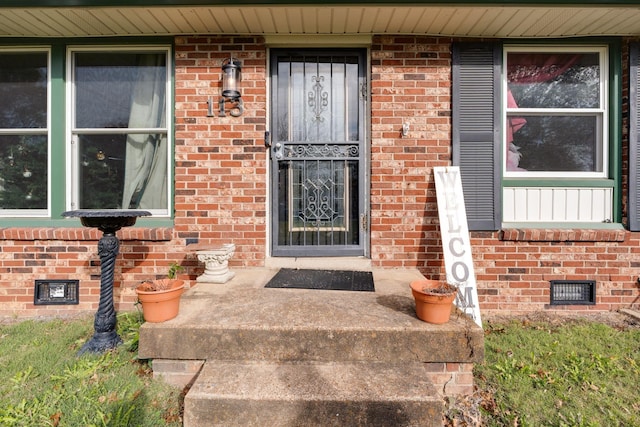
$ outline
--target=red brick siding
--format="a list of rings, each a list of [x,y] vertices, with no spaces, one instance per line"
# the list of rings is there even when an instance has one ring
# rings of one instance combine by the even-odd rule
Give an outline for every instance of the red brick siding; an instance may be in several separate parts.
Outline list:
[[[451,105],[451,52],[449,39],[403,36],[374,36],[371,52],[371,255],[374,266],[388,268],[419,267],[431,273],[439,270],[442,263],[439,248],[435,187],[431,174],[432,167],[450,165]],[[403,123],[409,124],[409,133],[403,137],[401,133]]]
[[[178,261],[187,267],[183,277],[193,279],[203,268],[185,247],[188,239],[197,239],[201,243],[236,243],[236,252],[229,265],[234,268],[263,266],[267,255],[268,155],[263,144],[267,106],[267,50],[261,37],[192,36],[175,38],[175,220],[173,228],[129,228],[119,231],[121,245],[115,273],[117,310],[132,309],[135,298],[133,287],[146,277],[163,275],[171,262]],[[402,36],[375,36],[371,48],[371,165],[371,259],[375,268],[418,268],[428,277],[439,277],[443,270],[432,167],[451,164],[451,40],[447,38]],[[482,311],[522,312],[549,308],[549,279],[597,279],[597,305],[553,308],[563,310],[609,310],[640,304],[640,291],[636,280],[640,272],[640,233],[621,232],[512,230],[502,232],[472,233],[473,254]],[[0,228],[0,316],[28,317],[71,314],[81,311],[95,311],[98,303],[100,264],[97,254],[98,231],[82,228]],[[207,100],[211,97],[217,108],[221,62],[231,55],[242,60],[244,113],[241,117],[217,117],[207,117]],[[80,306],[33,306],[34,279],[45,279],[80,278]],[[626,129],[625,133],[624,172],[628,170]],[[401,136],[402,123],[409,123],[409,135]]]
[[[197,238],[202,243],[235,243],[236,250],[231,266],[263,266],[266,251],[267,173],[268,154],[264,145],[264,134],[266,127],[266,49],[260,37],[209,37],[176,37],[176,108],[175,229],[178,235],[185,238]],[[220,90],[220,66],[231,54],[242,61],[242,97],[244,104],[244,112],[241,117],[217,117],[217,106]],[[207,101],[210,96],[214,103],[214,117],[207,117]]]

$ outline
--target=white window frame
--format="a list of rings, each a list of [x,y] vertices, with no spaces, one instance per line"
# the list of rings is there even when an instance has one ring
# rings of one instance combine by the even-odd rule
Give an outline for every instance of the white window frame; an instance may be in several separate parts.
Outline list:
[[[608,101],[609,97],[608,93],[609,71],[608,63],[609,51],[607,45],[505,45],[503,49],[503,68],[502,83],[503,87],[502,112],[502,129],[507,129],[509,113],[516,112],[521,115],[542,115],[550,113],[559,114],[597,116],[600,126],[599,132],[596,138],[599,144],[602,166],[602,171],[586,172],[580,172],[508,171],[506,154],[502,156],[502,165],[503,177],[510,178],[607,178],[609,173],[609,157],[610,145],[608,141],[608,114],[609,108]],[[538,53],[573,53],[577,52],[590,53],[598,53],[600,65],[600,89],[599,108],[583,109],[537,108],[528,108],[508,109],[507,104],[508,83],[507,78],[507,54],[516,52],[521,53],[525,52]],[[503,132],[502,153],[506,153],[507,147],[507,131]]]
[[[0,218],[11,217],[31,218],[35,217],[42,218],[51,217],[52,184],[51,173],[52,173],[51,160],[52,145],[51,138],[51,69],[52,63],[50,47],[44,46],[31,46],[27,47],[0,47],[0,53],[47,53],[47,111],[46,128],[42,128],[34,129],[30,128],[26,129],[0,129],[0,134],[15,135],[15,134],[30,135],[41,135],[46,134],[47,138],[47,209],[2,209],[0,206]]]
[[[89,46],[83,45],[81,46],[68,46],[66,61],[66,138],[69,143],[66,152],[66,158],[69,165],[66,172],[66,206],[68,210],[75,210],[79,205],[79,145],[77,141],[78,134],[109,134],[118,133],[129,134],[136,133],[140,134],[157,133],[166,135],[167,143],[167,205],[165,209],[146,209],[155,217],[170,217],[171,203],[173,144],[172,107],[171,74],[172,66],[171,47],[167,45],[134,45],[130,46],[114,45],[95,45]],[[166,89],[165,128],[123,128],[119,129],[109,128],[100,129],[92,128],[88,129],[75,127],[75,73],[74,54],[79,53],[134,53],[143,52],[166,53]]]

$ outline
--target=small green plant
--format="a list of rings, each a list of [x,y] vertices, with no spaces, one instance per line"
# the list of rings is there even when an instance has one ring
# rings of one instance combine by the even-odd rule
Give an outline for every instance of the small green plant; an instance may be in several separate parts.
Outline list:
[[[145,281],[140,284],[139,289],[146,292],[151,292],[160,291],[164,290],[171,289],[174,280],[177,278],[178,274],[184,270],[184,268],[176,262],[173,262],[170,266],[167,273],[167,279],[162,279],[150,281]]]
[[[179,273],[181,273],[184,269],[185,268],[175,262],[173,262],[170,266],[168,272],[168,278],[171,279],[175,279]]]

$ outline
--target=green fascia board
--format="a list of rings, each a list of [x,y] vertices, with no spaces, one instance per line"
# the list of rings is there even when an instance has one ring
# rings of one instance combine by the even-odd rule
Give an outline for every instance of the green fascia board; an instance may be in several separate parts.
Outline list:
[[[215,6],[264,5],[272,6],[283,5],[368,5],[425,5],[448,6],[454,5],[483,6],[534,6],[538,5],[595,6],[627,6],[640,5],[639,1],[619,0],[522,0],[518,1],[504,0],[494,0],[490,1],[482,0],[424,0],[402,1],[378,0],[350,0],[346,2],[342,0],[304,1],[298,0],[283,0],[279,1],[259,0],[1,0],[0,8],[36,8],[81,7],[143,7],[162,6],[166,7]]]

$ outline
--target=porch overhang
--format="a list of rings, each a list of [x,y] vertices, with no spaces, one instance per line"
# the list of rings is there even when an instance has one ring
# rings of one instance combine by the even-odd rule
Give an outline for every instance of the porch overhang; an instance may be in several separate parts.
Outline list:
[[[308,1],[185,0],[4,0],[0,6],[0,38],[25,38],[145,36],[204,34],[247,35],[347,35],[396,34],[484,38],[560,38],[594,36],[640,36],[640,8],[633,2],[619,0],[601,1],[588,0],[559,2],[550,0],[510,2],[506,0],[487,2],[473,0],[459,1],[370,1],[352,0],[347,3],[337,0],[328,0],[321,3]]]

